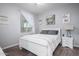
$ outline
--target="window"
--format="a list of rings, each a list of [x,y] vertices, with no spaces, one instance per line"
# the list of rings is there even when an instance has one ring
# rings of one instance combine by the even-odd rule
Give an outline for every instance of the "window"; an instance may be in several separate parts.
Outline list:
[[[22,14],[20,17],[21,28],[21,32],[31,32],[32,30],[32,26]]]

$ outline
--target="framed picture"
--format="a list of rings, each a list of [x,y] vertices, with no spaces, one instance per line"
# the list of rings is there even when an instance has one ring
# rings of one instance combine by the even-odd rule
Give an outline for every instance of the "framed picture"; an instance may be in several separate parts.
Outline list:
[[[55,23],[55,14],[51,16],[47,18],[46,19],[47,25],[54,25]]]
[[[63,23],[70,23],[70,14],[68,13],[69,14],[65,14],[63,17]]]
[[[6,16],[0,16],[0,25],[7,25],[8,23],[8,17]]]

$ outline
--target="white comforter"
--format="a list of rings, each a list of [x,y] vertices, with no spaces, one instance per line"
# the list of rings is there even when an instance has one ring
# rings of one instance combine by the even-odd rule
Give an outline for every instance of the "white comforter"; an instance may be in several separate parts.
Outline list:
[[[51,55],[52,55],[52,53],[55,49],[57,45],[58,42],[59,44],[60,40],[58,39],[58,35],[53,35],[41,34],[35,34],[31,35],[26,35],[20,38],[21,39],[30,41],[35,43],[38,44],[43,45],[41,46],[46,46],[48,49],[48,54]]]
[[[34,34],[32,35],[26,35],[20,38],[21,39],[22,39],[34,42],[35,43],[40,44],[46,46],[49,44],[47,43],[51,44],[52,42],[55,43],[54,41],[57,41],[57,37],[59,36],[55,35],[51,35],[41,34]]]

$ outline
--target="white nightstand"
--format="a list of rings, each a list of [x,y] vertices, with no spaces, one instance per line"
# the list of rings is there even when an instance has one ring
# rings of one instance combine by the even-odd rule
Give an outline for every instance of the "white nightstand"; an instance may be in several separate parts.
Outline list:
[[[64,47],[68,47],[72,49],[73,49],[73,37],[62,37],[62,46]]]

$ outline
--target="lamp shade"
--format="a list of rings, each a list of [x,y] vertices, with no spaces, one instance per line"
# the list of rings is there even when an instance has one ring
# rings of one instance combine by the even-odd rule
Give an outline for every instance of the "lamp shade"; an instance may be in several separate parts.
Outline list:
[[[74,29],[73,25],[69,24],[64,24],[64,30],[68,31],[69,30],[73,30]]]

